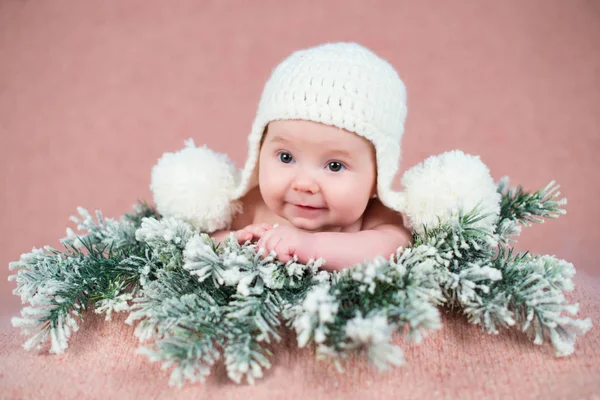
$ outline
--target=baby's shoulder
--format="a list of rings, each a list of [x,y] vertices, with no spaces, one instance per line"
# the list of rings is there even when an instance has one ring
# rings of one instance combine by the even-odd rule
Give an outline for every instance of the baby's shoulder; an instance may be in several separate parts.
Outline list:
[[[393,225],[404,226],[404,223],[402,215],[396,211],[387,207],[377,198],[370,200],[364,213],[362,219],[362,223],[361,230],[375,229],[377,226],[391,224]]]
[[[237,230],[242,229],[249,225],[253,224],[257,213],[260,207],[262,202],[262,198],[258,189],[259,188],[253,188],[248,193],[238,200],[241,204],[241,212],[235,215],[232,221],[231,230]]]
[[[285,224],[286,221],[272,212],[265,203],[258,187],[255,187],[239,200],[241,204],[242,211],[235,216],[232,222],[231,227],[232,230],[237,230],[245,228],[249,225],[262,223],[279,224]]]

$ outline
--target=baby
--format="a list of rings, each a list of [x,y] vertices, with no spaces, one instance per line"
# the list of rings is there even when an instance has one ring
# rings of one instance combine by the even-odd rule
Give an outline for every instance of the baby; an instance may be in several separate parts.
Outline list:
[[[275,68],[265,86],[249,139],[249,154],[235,198],[241,202],[243,209],[232,221],[231,229],[239,242],[258,241],[257,246],[265,250],[265,255],[274,251],[280,261],[287,262],[295,255],[302,264],[319,257],[325,259],[324,269],[333,270],[345,268],[379,255],[387,258],[410,241],[411,234],[403,225],[400,196],[391,190],[391,185],[398,168],[401,138],[406,114],[405,87],[393,67],[364,47],[350,43],[334,43],[296,52]],[[211,235],[215,241],[222,241],[231,231],[216,231]]]

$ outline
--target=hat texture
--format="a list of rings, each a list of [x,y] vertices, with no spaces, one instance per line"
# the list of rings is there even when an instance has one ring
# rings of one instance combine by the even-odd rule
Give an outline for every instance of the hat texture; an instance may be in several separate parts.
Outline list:
[[[377,166],[377,194],[384,205],[399,212],[403,211],[403,194],[392,191],[391,186],[398,169],[400,158],[400,144],[407,112],[405,87],[394,68],[387,62],[368,49],[356,43],[329,43],[319,46],[294,52],[274,69],[264,88],[248,140],[248,157],[241,174],[240,182],[233,195],[233,199],[239,199],[258,184],[257,164],[262,136],[269,122],[279,120],[306,120],[338,127],[362,136],[374,144]]]

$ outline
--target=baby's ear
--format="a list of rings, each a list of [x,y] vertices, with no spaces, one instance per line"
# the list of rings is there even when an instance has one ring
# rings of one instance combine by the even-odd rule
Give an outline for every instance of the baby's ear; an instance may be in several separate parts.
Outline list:
[[[186,142],[186,147],[178,152],[163,154],[152,170],[151,182],[150,186],[158,212],[165,217],[173,217],[186,221],[202,232],[212,232],[226,228],[230,225],[234,215],[242,209],[240,203],[232,200],[234,190],[239,185],[239,171],[227,155],[213,151],[206,146],[196,147],[191,139]]]
[[[461,151],[455,150],[431,157],[406,172],[402,178],[401,182],[405,189],[403,193],[402,208],[409,221],[410,228],[419,234],[423,234],[425,227],[434,228],[440,223],[451,223],[460,216],[473,212],[477,207],[477,212],[485,216],[473,225],[485,229],[492,233],[495,229],[495,224],[499,214],[501,197],[486,165],[481,161],[479,157],[466,154]]]

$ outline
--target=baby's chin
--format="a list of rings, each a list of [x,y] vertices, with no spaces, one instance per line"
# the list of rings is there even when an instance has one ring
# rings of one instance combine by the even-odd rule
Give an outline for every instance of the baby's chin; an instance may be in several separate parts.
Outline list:
[[[306,215],[300,214],[290,205],[285,205],[275,212],[278,216],[286,220],[291,225],[300,230],[313,233],[320,232],[340,232],[343,228],[343,224],[337,224],[331,220],[331,216],[328,209],[317,212],[315,215]]]
[[[321,222],[313,220],[301,218],[292,218],[287,220],[295,227],[299,229],[304,231],[313,233],[320,232],[339,232],[343,228],[335,226],[324,224]]]

